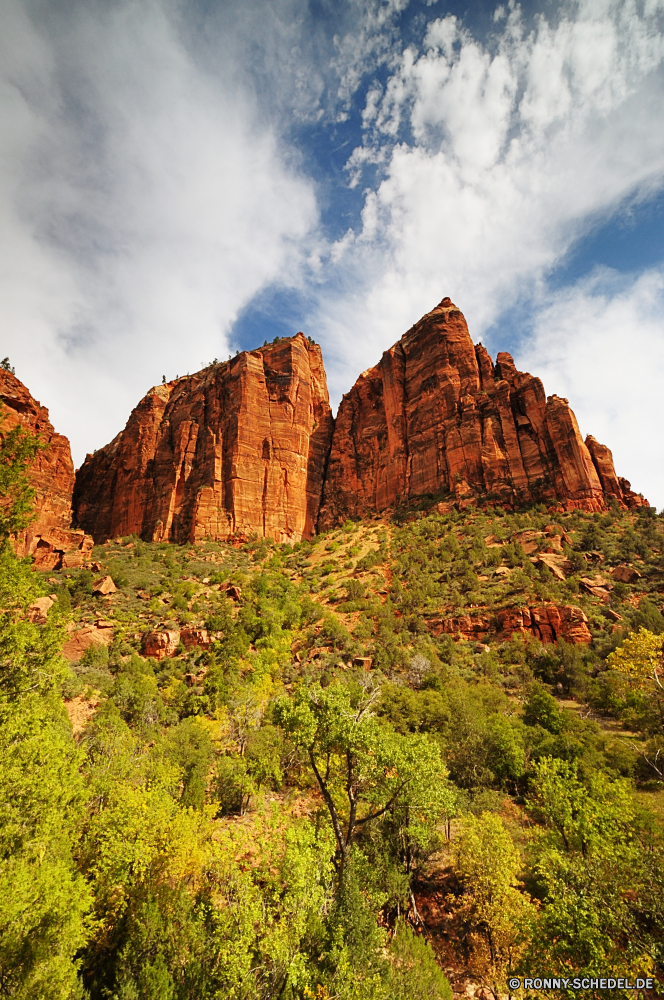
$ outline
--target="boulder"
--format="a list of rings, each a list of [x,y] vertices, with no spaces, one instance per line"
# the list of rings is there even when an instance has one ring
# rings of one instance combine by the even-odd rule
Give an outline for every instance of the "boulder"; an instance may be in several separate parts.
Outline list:
[[[109,646],[113,639],[113,624],[102,620],[93,625],[87,624],[77,625],[73,624],[68,628],[69,636],[63,647],[62,651],[65,658],[73,662],[78,661],[88,647],[94,644]]]
[[[106,575],[93,583],[93,593],[103,596],[117,592],[117,588],[110,575]]]
[[[180,632],[177,630],[167,630],[163,629],[146,632],[143,636],[142,643],[142,651],[145,656],[154,658],[158,660],[168,657],[173,656],[180,643]]]
[[[56,601],[55,595],[49,595],[37,599],[31,603],[28,609],[28,619],[32,622],[38,624],[44,624],[47,619],[47,613]]]
[[[180,640],[188,651],[190,648],[199,647],[204,648],[209,646],[213,640],[207,629],[203,628],[185,627],[180,632]]]
[[[353,657],[353,665],[361,668],[365,670],[370,670],[372,666],[373,662],[373,657]]]
[[[641,578],[641,574],[632,566],[621,564],[621,565],[614,567],[611,573],[612,578],[617,581],[629,584],[632,584]]]
[[[562,581],[566,579],[566,575],[565,570],[569,565],[565,556],[554,553],[541,552],[532,560],[535,565],[540,566],[544,566],[548,568],[556,578]]]

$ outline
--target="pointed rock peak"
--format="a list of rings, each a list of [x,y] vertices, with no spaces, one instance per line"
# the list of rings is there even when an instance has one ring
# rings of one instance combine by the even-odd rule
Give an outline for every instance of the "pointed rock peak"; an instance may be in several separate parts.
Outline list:
[[[452,302],[449,296],[445,296],[441,301],[434,309],[446,309],[457,310],[457,306]]]

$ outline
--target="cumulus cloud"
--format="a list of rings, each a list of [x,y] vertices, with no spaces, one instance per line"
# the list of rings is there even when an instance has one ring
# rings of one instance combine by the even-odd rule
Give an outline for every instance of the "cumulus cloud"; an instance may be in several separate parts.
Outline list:
[[[658,508],[664,507],[664,438],[661,433],[661,396],[664,383],[664,269],[656,268],[628,280],[610,271],[599,270],[572,287],[547,296],[538,309],[532,338],[515,359],[523,369],[532,371],[541,377],[547,391],[568,397],[572,403],[583,434],[591,434],[612,448],[617,473],[624,476]]]
[[[479,41],[452,15],[430,22],[421,49],[406,47],[384,85],[370,87],[364,113],[365,138],[347,162],[351,183],[366,184],[362,226],[348,233],[333,255],[348,296],[342,303],[325,300],[318,319],[337,345],[334,384],[347,380],[349,368],[364,367],[402,331],[447,293],[464,309],[476,338],[517,301],[532,295],[583,233],[631,199],[644,198],[661,187],[664,174],[664,107],[661,101],[664,50],[663,5],[581,0],[561,5],[555,24],[539,15],[527,30],[517,5],[497,21],[495,37]]]
[[[220,51],[217,75],[193,59],[178,5],[167,0],[120,0],[116,3],[78,2],[67,6],[2,0],[0,212],[3,233],[0,247],[4,305],[0,317],[2,344],[25,383],[49,406],[55,426],[71,438],[76,460],[117,433],[141,394],[163,374],[170,378],[229,352],[229,332],[239,310],[266,284],[296,273],[317,219],[314,189],[260,110],[255,93],[246,83],[231,44]]]

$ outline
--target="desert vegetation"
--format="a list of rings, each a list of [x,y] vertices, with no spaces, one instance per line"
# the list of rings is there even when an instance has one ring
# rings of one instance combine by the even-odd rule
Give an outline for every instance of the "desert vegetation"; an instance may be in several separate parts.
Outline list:
[[[127,536],[94,548],[91,566],[41,575],[13,555],[5,540],[26,515],[27,487],[20,473],[31,447],[17,437],[5,451],[0,568],[0,786],[1,832],[0,995],[19,998],[305,1000],[441,1000],[471,983],[495,997],[507,995],[507,977],[537,972],[663,978],[664,693],[662,683],[664,523],[652,508],[594,514],[535,506],[519,511],[454,507],[449,498],[431,497],[372,521],[352,522],[294,547],[255,537],[241,543],[158,544]],[[576,633],[538,635],[545,608],[573,608]],[[148,656],[145,636],[167,632],[175,638],[166,655]],[[96,583],[107,576],[116,589],[103,594]]]

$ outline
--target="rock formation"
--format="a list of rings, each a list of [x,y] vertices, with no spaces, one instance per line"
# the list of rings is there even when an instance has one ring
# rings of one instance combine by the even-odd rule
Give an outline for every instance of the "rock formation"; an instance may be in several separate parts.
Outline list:
[[[131,415],[125,429],[108,445],[87,458],[77,475],[74,499],[76,523],[98,541],[134,533],[147,540],[168,540],[181,543],[204,539],[244,538],[253,533],[292,543],[314,535],[333,426],[321,350],[301,333],[197,373],[150,389]]]
[[[496,635],[504,639],[517,635],[532,636],[543,643],[555,643],[560,637],[572,644],[589,644],[592,638],[588,625],[588,619],[583,610],[576,606],[568,605],[543,604],[538,606],[512,606],[501,610],[492,615],[488,613],[471,615],[461,615],[445,618],[429,617],[428,627],[431,634],[438,636],[444,633],[454,636],[457,640],[483,642]]]
[[[19,425],[29,432],[38,436],[44,446],[38,452],[28,471],[31,484],[35,491],[35,520],[14,541],[15,550],[19,556],[32,555],[36,567],[45,571],[82,565],[92,549],[92,539],[85,536],[83,531],[71,529],[72,513],[72,494],[75,476],[68,438],[56,433],[50,422],[48,410],[33,398],[25,386],[9,371],[0,368],[0,401],[4,404],[0,412],[0,437]]]
[[[319,527],[326,530],[350,517],[362,517],[416,496],[454,493],[460,508],[475,502],[479,496],[507,505],[538,501],[561,502],[566,509],[602,510],[611,498],[624,508],[647,503],[631,492],[629,483],[616,477],[610,450],[590,437],[584,442],[567,400],[554,395],[547,398],[540,379],[517,370],[509,353],[498,353],[495,365],[483,345],[473,346],[463,314],[447,297],[385,353],[378,365],[364,372],[340,404],[325,481]]]

